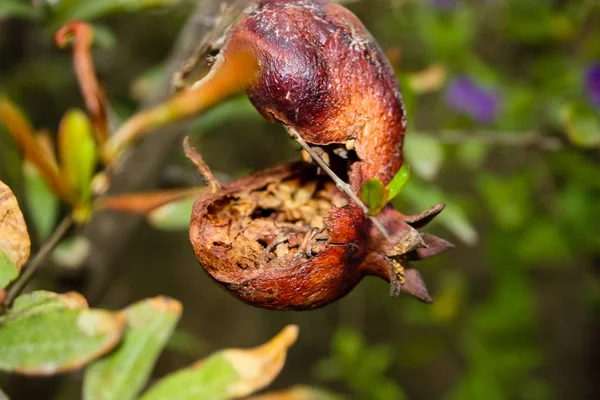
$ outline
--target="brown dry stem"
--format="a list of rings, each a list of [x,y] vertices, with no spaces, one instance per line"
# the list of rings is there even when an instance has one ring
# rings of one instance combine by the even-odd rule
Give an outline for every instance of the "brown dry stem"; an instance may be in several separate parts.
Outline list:
[[[344,193],[357,205],[358,205],[373,224],[382,234],[388,241],[391,241],[391,237],[383,225],[373,216],[369,215],[370,210],[353,191],[350,185],[343,181],[329,166],[323,159],[300,135],[295,129],[289,126],[285,127],[292,139],[296,141],[327,174],[334,182],[338,189]]]
[[[205,180],[211,192],[214,193],[218,192],[222,187],[221,183],[217,180],[208,166],[204,161],[202,157],[191,145],[189,140],[189,136],[185,136],[183,143],[184,151],[186,156],[196,167]]]

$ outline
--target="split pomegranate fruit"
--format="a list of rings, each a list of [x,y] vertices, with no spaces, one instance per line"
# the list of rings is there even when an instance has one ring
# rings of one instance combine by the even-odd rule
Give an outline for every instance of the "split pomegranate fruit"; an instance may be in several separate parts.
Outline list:
[[[428,303],[432,300],[418,271],[410,266],[410,262],[430,257],[452,247],[448,241],[417,231],[442,211],[444,205],[439,204],[418,215],[404,215],[389,204],[373,219],[317,165],[309,162],[292,163],[261,171],[231,183],[220,186],[196,152],[186,144],[186,151],[210,184],[212,190],[197,199],[192,212],[190,238],[197,258],[206,271],[221,285],[240,299],[255,306],[281,310],[305,310],[324,306],[347,294],[366,276],[373,275],[390,282],[392,297],[405,291]],[[348,184],[348,189],[358,196],[363,182],[377,177],[386,186],[403,164],[402,145],[406,123],[402,98],[394,71],[377,44],[356,16],[340,5],[319,0],[258,0],[250,3],[241,16],[227,31],[212,69],[219,69],[239,51],[250,52],[259,66],[255,79],[245,88],[250,100],[261,114],[271,121],[283,124],[290,133],[311,147],[313,156],[325,160],[333,173]]]

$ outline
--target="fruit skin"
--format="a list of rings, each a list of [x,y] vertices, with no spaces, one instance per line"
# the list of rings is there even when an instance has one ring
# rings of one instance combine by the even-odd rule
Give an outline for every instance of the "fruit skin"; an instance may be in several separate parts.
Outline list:
[[[264,170],[222,186],[220,190],[200,196],[193,207],[190,237],[197,259],[213,279],[231,293],[245,302],[258,307],[281,310],[308,310],[324,306],[346,295],[366,276],[373,275],[392,283],[392,295],[397,296],[400,290],[406,291],[426,302],[432,301],[418,272],[410,267],[406,269],[406,282],[400,284],[388,257],[402,256],[407,261],[431,257],[453,246],[449,243],[431,235],[421,235],[414,229],[429,222],[444,206],[438,205],[424,213],[414,216],[406,216],[387,206],[381,214],[381,219],[397,246],[392,245],[365,219],[351,219],[346,209],[333,206],[327,216],[325,224],[329,232],[327,246],[318,254],[307,258],[296,253],[271,260],[266,260],[264,247],[242,245],[237,237],[229,237],[229,232],[219,220],[219,204],[241,197],[248,197],[271,184],[301,176],[307,181],[329,178],[318,175],[316,166],[304,163],[292,163]],[[236,262],[240,255],[252,265],[241,268]]]
[[[300,163],[293,163],[280,166],[257,173],[225,185],[219,192],[198,198],[193,208],[190,237],[196,256],[204,268],[217,282],[242,300],[255,306],[272,309],[287,309],[304,310],[323,306],[348,293],[363,278],[356,272],[364,254],[365,246],[360,244],[361,232],[360,220],[348,220],[345,212],[340,208],[331,210],[325,223],[331,232],[330,242],[337,244],[328,246],[325,250],[311,258],[292,255],[266,262],[262,257],[265,249],[251,247],[245,248],[233,248],[219,245],[219,223],[214,221],[211,209],[215,204],[225,199],[243,195],[262,188],[273,182],[277,182],[303,174],[308,174],[312,177],[316,177],[316,167]],[[253,261],[257,266],[243,269],[238,266],[232,254],[237,251],[242,252],[246,258]]]
[[[271,121],[277,121],[295,129],[306,142],[316,145],[341,144],[356,151],[358,162],[353,163],[349,178],[354,191],[358,192],[361,183],[376,176],[386,185],[402,165],[402,144],[406,122],[402,98],[394,71],[378,45],[357,17],[344,7],[337,4],[319,0],[257,0],[249,7],[246,15],[228,31],[221,54],[226,58],[235,51],[250,50],[258,61],[259,69],[257,78],[247,91],[250,100],[261,114]]]
[[[251,52],[258,64],[257,76],[246,89],[249,99],[264,117],[292,129],[310,144],[332,154],[332,147],[346,147],[346,159],[333,157],[331,166],[339,176],[347,178],[354,192],[359,193],[362,182],[376,177],[387,185],[403,164],[402,147],[406,123],[401,93],[393,70],[377,44],[356,16],[340,5],[320,0],[255,0],[226,34],[221,51],[213,68],[218,68],[237,52]],[[247,303],[258,307],[281,310],[308,310],[324,306],[346,295],[367,275],[377,276],[391,283],[391,295],[396,296],[403,290],[428,303],[432,301],[418,272],[409,267],[409,262],[432,256],[452,247],[450,243],[430,235],[421,235],[415,230],[427,223],[443,209],[442,204],[416,216],[405,216],[388,204],[377,218],[383,224],[392,240],[387,240],[353,201],[341,208],[332,206],[324,223],[330,235],[325,249],[311,257],[283,257],[268,261],[261,246],[243,247],[234,240],[224,247],[215,238],[222,228],[216,221],[215,204],[256,191],[273,182],[280,182],[294,175],[305,174],[311,179],[322,179],[314,166],[296,163],[265,170],[225,185],[215,192],[198,198],[193,208],[190,235],[196,256],[203,267],[225,289]],[[235,261],[240,254],[249,259],[254,267],[241,268]]]

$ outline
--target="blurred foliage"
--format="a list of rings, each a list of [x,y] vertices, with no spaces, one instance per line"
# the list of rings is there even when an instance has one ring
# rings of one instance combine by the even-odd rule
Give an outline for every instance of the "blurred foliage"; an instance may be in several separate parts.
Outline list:
[[[368,286],[367,299],[352,295],[338,306],[356,328],[339,328],[333,337],[329,355],[315,354],[320,360],[314,369],[317,380],[358,399],[444,398],[449,399],[525,399],[594,398],[594,371],[584,363],[593,343],[582,342],[579,351],[561,337],[586,338],[586,329],[598,331],[597,311],[600,305],[600,112],[597,70],[600,60],[600,4],[594,0],[364,0],[350,4],[381,43],[397,71],[407,109],[408,132],[404,150],[413,175],[393,203],[404,212],[442,202],[448,204],[433,230],[445,230],[458,241],[458,249],[421,270],[433,286],[434,306],[425,306],[414,301],[392,302],[383,295],[379,286]],[[149,97],[163,71],[160,66],[191,6],[186,1],[3,0],[0,4],[0,88],[29,113],[36,126],[57,126],[65,110],[81,104],[66,56],[53,50],[49,37],[70,18],[93,20],[98,71],[107,88],[115,116],[121,119],[133,114],[136,101]],[[246,99],[238,98],[223,104],[192,122],[193,139],[209,153],[207,158],[231,177],[296,154],[292,145],[263,133],[274,129],[262,121]],[[0,175],[25,201],[21,202],[35,238],[42,241],[57,223],[58,201],[39,178],[39,171],[23,161],[4,127],[0,125]],[[149,221],[157,229],[185,229],[192,202],[185,199],[156,210]],[[356,301],[372,307],[360,318]],[[173,6],[160,13],[140,10],[166,5]],[[125,17],[111,14],[137,11]],[[293,370],[295,383],[302,369]],[[124,84],[138,77],[131,86]]]
[[[331,349],[332,353],[328,358],[324,358],[314,369],[317,377],[326,381],[337,381],[349,388],[351,392],[360,398],[377,400],[394,399],[401,400],[405,398],[403,391],[395,381],[385,375],[394,363],[394,350],[388,345],[369,346],[357,332],[346,328],[339,328],[332,340]]]

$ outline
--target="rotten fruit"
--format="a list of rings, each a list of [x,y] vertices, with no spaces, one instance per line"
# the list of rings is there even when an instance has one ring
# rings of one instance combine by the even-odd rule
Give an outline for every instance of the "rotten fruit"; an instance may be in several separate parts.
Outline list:
[[[340,5],[320,0],[257,0],[250,3],[238,19],[226,31],[209,74],[193,86],[197,89],[212,79],[240,52],[251,53],[258,66],[256,75],[245,88],[249,98],[259,112],[270,121],[281,123],[307,152],[307,160],[319,161],[319,166],[309,162],[297,162],[262,171],[225,185],[218,184],[197,152],[186,143],[186,152],[210,184],[211,190],[197,199],[192,214],[190,237],[197,258],[208,273],[222,286],[247,303],[264,308],[304,310],[323,306],[344,296],[368,274],[390,281],[392,297],[405,291],[428,303],[432,300],[419,273],[408,264],[437,254],[453,246],[444,240],[417,231],[444,209],[441,203],[416,216],[403,215],[388,203],[376,217],[368,216],[358,197],[362,183],[374,178],[387,185],[403,165],[402,146],[406,123],[402,99],[395,74],[378,45],[355,15]]]

